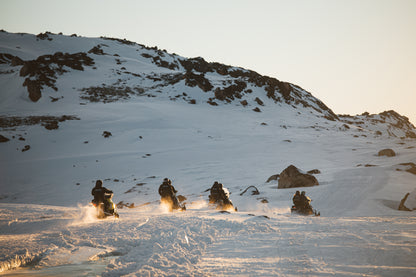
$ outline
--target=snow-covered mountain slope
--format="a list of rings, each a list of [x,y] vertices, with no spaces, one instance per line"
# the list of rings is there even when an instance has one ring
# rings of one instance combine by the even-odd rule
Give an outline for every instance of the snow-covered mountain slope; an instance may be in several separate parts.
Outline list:
[[[338,116],[312,95],[299,87],[240,68],[205,62],[202,58],[188,59],[124,40],[43,34],[37,36],[0,32],[0,134],[8,141],[0,143],[0,250],[0,271],[27,265],[30,269],[7,271],[13,275],[45,275],[102,274],[106,276],[135,275],[176,275],[203,276],[234,275],[299,276],[356,275],[411,276],[415,274],[416,233],[414,213],[396,210],[402,197],[415,188],[415,175],[404,170],[404,164],[416,163],[415,127],[405,118],[391,111],[378,115]],[[303,217],[290,215],[291,198],[296,189],[277,189],[277,181],[265,182],[272,175],[277,174],[292,164],[305,171],[318,168],[321,173],[315,175],[321,185],[304,189],[313,201],[312,206],[321,212],[321,217]],[[97,220],[91,216],[91,189],[97,179],[103,179],[104,186],[115,191],[114,201],[120,204],[120,219]],[[187,197],[187,212],[168,213],[159,205],[158,185],[168,176],[179,193]],[[208,190],[215,180],[225,184],[238,211],[225,215],[207,207]],[[241,194],[250,184],[259,188],[260,195]],[[392,148],[397,155],[393,157],[377,156],[379,150]]]

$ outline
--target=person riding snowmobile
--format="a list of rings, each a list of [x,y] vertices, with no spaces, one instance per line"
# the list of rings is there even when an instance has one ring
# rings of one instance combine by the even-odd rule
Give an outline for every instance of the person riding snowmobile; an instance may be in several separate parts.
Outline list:
[[[171,180],[167,178],[164,178],[163,182],[160,186],[158,191],[161,197],[161,202],[164,202],[168,204],[170,208],[170,210],[177,209],[185,210],[186,209],[185,205],[181,206],[176,196],[177,191],[173,186]]]
[[[291,212],[295,212],[304,215],[310,215],[314,214],[316,216],[320,216],[320,212],[314,210],[310,204],[312,200],[307,196],[305,195],[305,191],[302,191],[299,195],[299,191],[296,191],[296,192],[292,200],[294,204],[291,209]]]
[[[293,197],[292,199],[294,207],[299,208],[301,207],[301,196],[300,191],[296,191],[296,192]]]
[[[92,201],[93,205],[97,208],[97,215],[100,219],[109,215],[115,215],[118,219],[118,215],[115,209],[115,206],[112,200],[113,191],[110,190],[102,186],[103,182],[101,180],[97,180],[96,183],[95,187],[92,189],[91,194],[95,197]]]
[[[216,181],[215,181],[213,185],[210,190],[209,201],[210,204],[216,204],[217,208],[224,209],[232,208],[234,207],[225,190],[224,189],[223,184]]]
[[[303,211],[307,211],[305,210],[311,209],[311,208],[310,204],[311,200],[309,197],[305,195],[305,191],[302,191],[300,197],[300,203],[299,208]]]

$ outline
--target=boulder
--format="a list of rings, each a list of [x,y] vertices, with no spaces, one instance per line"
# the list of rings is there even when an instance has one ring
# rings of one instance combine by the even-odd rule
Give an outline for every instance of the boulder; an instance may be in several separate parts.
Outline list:
[[[292,165],[291,165],[281,172],[278,182],[278,189],[287,188],[305,187],[309,187],[319,185],[319,184],[317,180],[314,176],[300,172],[299,169]]]
[[[382,149],[384,150],[380,150],[378,153],[378,156],[383,156],[392,157],[396,156],[396,152],[395,154],[394,150],[390,149]]]

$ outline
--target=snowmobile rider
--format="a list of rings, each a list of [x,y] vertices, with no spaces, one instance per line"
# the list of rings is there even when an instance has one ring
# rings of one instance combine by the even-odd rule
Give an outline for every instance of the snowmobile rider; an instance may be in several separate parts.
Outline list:
[[[293,197],[292,199],[294,207],[299,208],[301,207],[301,196],[300,191],[296,191],[296,192]]]
[[[173,202],[172,204],[174,209],[176,209],[180,208],[180,205],[178,200],[176,196],[177,191],[173,186],[171,180],[167,178],[164,178],[163,182],[160,186],[158,191],[162,199],[165,198],[170,198]]]
[[[310,206],[311,199],[307,196],[305,195],[305,191],[302,191],[300,197],[300,204],[299,208],[302,210],[305,210],[309,208]]]
[[[209,203],[216,203],[222,201],[224,205],[225,204],[231,204],[231,202],[228,198],[223,189],[223,184],[216,181],[215,181],[213,185],[210,190],[209,201]]]
[[[176,194],[177,192],[177,191],[173,186],[171,180],[167,178],[164,178],[163,182],[160,186],[159,189],[159,193],[161,197],[171,196]]]
[[[105,195],[105,193],[112,193],[114,192],[102,186],[103,183],[102,180],[97,180],[96,183],[95,187],[93,188],[91,193],[94,197],[93,201],[92,202],[96,204],[102,203],[106,203],[104,195]]]

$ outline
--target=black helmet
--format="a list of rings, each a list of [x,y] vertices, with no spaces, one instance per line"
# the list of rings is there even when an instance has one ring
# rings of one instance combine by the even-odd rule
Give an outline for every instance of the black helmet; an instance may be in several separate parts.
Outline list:
[[[303,191],[302,190],[301,195],[305,195],[305,191]]]
[[[164,178],[163,182],[169,184],[171,184],[171,180],[167,178]]]
[[[101,181],[103,180],[97,180],[96,183],[96,187],[102,187],[103,182]]]
[[[300,191],[297,190],[295,194],[298,195],[300,194]]]
[[[216,182],[215,180],[214,185],[218,185],[219,184],[217,180]]]

